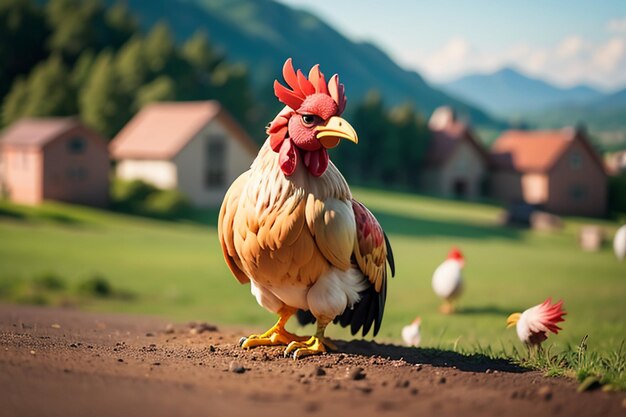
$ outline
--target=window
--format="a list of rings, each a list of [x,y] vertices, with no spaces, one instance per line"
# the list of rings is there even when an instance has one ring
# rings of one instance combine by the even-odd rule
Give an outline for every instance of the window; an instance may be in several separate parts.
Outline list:
[[[223,186],[225,182],[225,163],[226,165],[225,157],[226,151],[225,140],[221,138],[213,138],[207,143],[206,154],[206,162],[207,160],[206,170],[205,185],[209,188],[217,188]]]
[[[585,187],[581,185],[577,184],[570,187],[569,192],[571,200],[580,201],[585,199],[587,195],[587,191]]]
[[[569,165],[571,169],[577,170],[582,168],[582,155],[577,151],[573,151],[569,156]]]
[[[85,152],[86,145],[86,141],[84,138],[80,137],[76,136],[78,137],[73,137],[68,140],[67,145],[68,152],[74,154],[81,154]]]

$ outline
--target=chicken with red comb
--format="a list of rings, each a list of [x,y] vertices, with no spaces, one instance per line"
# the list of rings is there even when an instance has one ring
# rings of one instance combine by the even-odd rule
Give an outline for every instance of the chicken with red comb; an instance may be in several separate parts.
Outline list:
[[[556,334],[562,329],[556,324],[564,321],[563,316],[567,314],[563,309],[563,300],[553,305],[550,297],[542,303],[526,310],[522,313],[513,313],[507,319],[507,327],[511,327],[516,326],[517,335],[522,342],[528,346],[538,346],[547,339],[549,331]]]
[[[329,157],[328,150],[338,145],[342,139],[358,143],[357,132],[341,115],[347,105],[344,88],[336,74],[328,82],[316,64],[306,76],[301,70],[295,70],[290,58],[283,65],[283,77],[287,86],[275,81],[274,94],[285,106],[268,126],[268,137],[249,169],[233,182],[224,199],[218,221],[218,232],[226,262],[236,279],[243,284],[250,284],[252,293],[261,306],[279,316],[277,323],[265,332],[242,338],[240,344],[244,348],[268,345],[286,345],[285,354],[294,358],[326,352],[334,346],[324,335],[326,327],[333,321],[351,329],[352,334],[362,331],[364,336],[372,329],[375,336],[380,329],[385,305],[387,286],[387,263],[394,274],[394,262],[389,242],[376,218],[365,206],[354,199],[346,181]],[[312,337],[299,336],[285,330],[285,324],[296,312],[300,323],[316,322],[317,330]]]
[[[439,265],[433,274],[432,281],[432,286],[436,295],[443,299],[443,303],[440,307],[440,311],[445,314],[453,314],[456,308],[454,304],[462,292],[463,282],[462,271],[465,264],[465,260],[463,255],[457,247],[452,247],[449,252],[446,260]]]

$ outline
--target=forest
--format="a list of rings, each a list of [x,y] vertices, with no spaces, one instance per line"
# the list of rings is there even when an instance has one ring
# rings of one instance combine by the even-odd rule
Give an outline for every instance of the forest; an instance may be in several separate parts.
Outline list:
[[[0,3],[0,79],[1,127],[6,127],[20,118],[35,117],[77,116],[87,125],[110,139],[144,106],[152,102],[164,101],[217,100],[232,114],[259,144],[265,140],[264,127],[282,107],[269,88],[254,89],[250,81],[250,69],[240,63],[229,60],[227,52],[219,51],[204,31],[198,31],[182,42],[177,43],[167,21],[162,21],[143,32],[139,21],[121,1],[109,7],[99,0],[50,0],[42,4],[31,0],[6,0]],[[346,115],[360,135],[360,144],[355,147],[345,145],[333,151],[332,158],[340,167],[349,181],[366,185],[383,185],[404,189],[417,189],[418,168],[428,142],[425,118],[410,104],[388,107],[373,85],[370,93],[360,102],[349,102]],[[345,88],[350,98],[350,85]]]

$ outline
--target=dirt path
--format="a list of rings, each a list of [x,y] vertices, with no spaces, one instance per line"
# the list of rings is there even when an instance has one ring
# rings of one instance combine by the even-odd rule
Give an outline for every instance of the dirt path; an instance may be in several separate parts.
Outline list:
[[[505,363],[478,358],[468,359],[450,352],[439,352],[359,341],[339,344],[343,352],[296,361],[283,357],[281,348],[260,348],[245,352],[235,345],[245,331],[208,325],[179,324],[171,326],[159,319],[131,316],[92,314],[70,310],[7,306],[0,305],[0,414],[4,417],[23,416],[221,416],[230,415],[281,416],[309,415],[408,416],[423,415],[456,416],[482,415],[487,416],[625,416],[624,393],[589,392],[578,394],[574,381],[543,377],[538,372],[527,372]]]

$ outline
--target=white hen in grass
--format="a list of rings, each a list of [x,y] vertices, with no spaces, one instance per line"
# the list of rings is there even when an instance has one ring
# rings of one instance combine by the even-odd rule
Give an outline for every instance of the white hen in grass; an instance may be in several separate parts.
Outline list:
[[[445,301],[440,307],[440,311],[445,314],[450,314],[454,312],[455,308],[453,303],[460,294],[462,290],[462,271],[465,262],[462,253],[454,246],[450,251],[446,260],[438,266],[433,275],[432,281],[432,285],[434,292]]]

